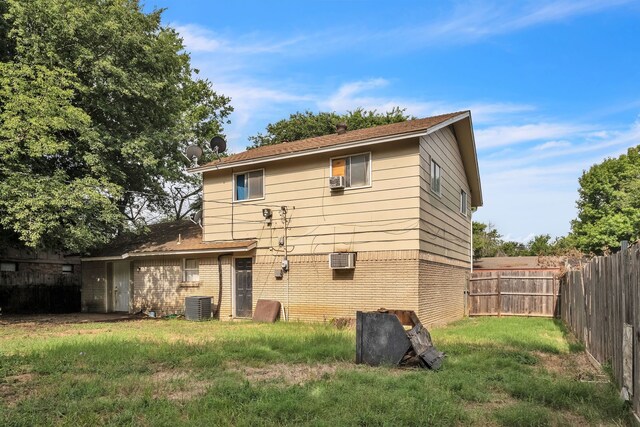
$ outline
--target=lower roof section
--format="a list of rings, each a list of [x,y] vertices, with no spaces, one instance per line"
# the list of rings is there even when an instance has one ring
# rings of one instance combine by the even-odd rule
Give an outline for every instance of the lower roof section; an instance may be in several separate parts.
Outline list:
[[[82,258],[83,261],[118,260],[141,257],[177,255],[192,255],[247,251],[256,248],[257,241],[251,239],[243,240],[219,241],[206,242],[202,241],[202,230],[198,224],[186,220],[150,225],[146,231],[136,234],[130,233],[120,236],[101,249],[94,251],[89,255]]]

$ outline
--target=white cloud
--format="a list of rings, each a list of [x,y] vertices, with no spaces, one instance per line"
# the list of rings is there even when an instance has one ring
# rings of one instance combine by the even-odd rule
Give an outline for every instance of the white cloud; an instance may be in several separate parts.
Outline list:
[[[553,140],[535,146],[530,149],[518,150],[516,156],[512,150],[503,150],[492,152],[482,156],[483,160],[481,166],[490,169],[519,168],[543,162],[548,163],[552,161],[556,163],[568,158],[572,161],[585,159],[587,154],[589,162],[586,167],[607,157],[617,156],[625,152],[628,147],[638,145],[640,141],[640,118],[625,129],[604,129],[592,132],[577,132],[573,134],[567,134],[563,140]],[[581,128],[576,123],[575,128]],[[603,135],[608,136],[603,139]]]
[[[480,124],[491,123],[499,120],[504,122],[505,116],[534,111],[536,109],[534,106],[526,104],[510,103],[471,103],[462,108],[471,110],[473,122],[476,124]]]
[[[474,124],[486,124],[500,120],[504,120],[505,116],[528,112],[535,110],[534,106],[525,104],[498,102],[460,102],[454,103],[437,100],[427,101],[414,98],[409,99],[400,97],[388,96],[376,93],[386,88],[392,83],[388,80],[383,78],[373,78],[364,80],[344,83],[333,93],[317,101],[318,109],[323,110],[343,112],[360,107],[369,110],[376,110],[380,112],[388,111],[395,107],[405,108],[408,114],[418,117],[423,117],[463,110],[471,110]]]
[[[510,126],[495,126],[475,131],[477,145],[479,150],[512,145],[541,140],[561,138],[590,130],[589,126],[577,124],[565,123],[542,123],[527,124]]]
[[[567,0],[563,1],[538,1],[503,3],[489,2],[472,3],[468,2],[458,3],[456,8],[446,16],[437,18],[431,22],[427,21],[423,26],[408,26],[403,29],[397,29],[393,31],[398,37],[411,34],[414,38],[407,38],[415,43],[428,44],[457,43],[472,43],[491,36],[505,34],[525,29],[531,27],[564,20],[577,16],[590,14],[632,2],[634,0],[614,0],[608,1],[602,0],[580,1]]]
[[[255,34],[246,34],[231,38],[226,38],[206,28],[193,24],[186,24],[182,25],[173,25],[183,39],[184,44],[187,50],[191,52],[218,53],[225,53],[235,55],[245,55],[268,54],[279,52],[284,52],[292,46],[305,40],[307,37],[300,36],[287,38],[280,40],[270,40],[263,35]]]
[[[534,147],[533,149],[537,151],[541,151],[551,149],[558,148],[562,148],[571,146],[571,143],[568,141],[550,141],[543,143]]]

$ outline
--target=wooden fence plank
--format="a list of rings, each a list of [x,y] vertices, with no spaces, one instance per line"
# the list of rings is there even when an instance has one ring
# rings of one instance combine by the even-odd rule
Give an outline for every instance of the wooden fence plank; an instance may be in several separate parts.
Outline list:
[[[481,271],[474,271],[470,280],[469,305],[469,316],[492,315],[496,316],[511,315],[552,317],[560,315],[560,300],[558,296],[560,290],[560,286],[554,286],[557,280],[557,275],[555,271],[525,270],[511,270],[507,272],[493,271]]]
[[[583,342],[588,353],[600,364],[610,363],[616,383],[627,392],[632,402],[632,407],[636,415],[640,414],[640,312],[640,249],[638,245],[628,246],[623,244],[621,250],[613,255],[596,257],[576,270],[567,272],[559,281],[560,315],[563,321],[579,340]]]

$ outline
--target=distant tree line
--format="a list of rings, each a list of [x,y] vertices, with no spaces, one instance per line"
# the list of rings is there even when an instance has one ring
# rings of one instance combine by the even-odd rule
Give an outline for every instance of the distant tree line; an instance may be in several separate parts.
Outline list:
[[[553,239],[549,234],[544,234],[536,235],[526,243],[504,240],[502,235],[498,231],[491,223],[474,222],[473,223],[473,250],[475,258],[502,256],[541,256],[564,255],[575,252],[575,246],[570,238],[562,237]]]

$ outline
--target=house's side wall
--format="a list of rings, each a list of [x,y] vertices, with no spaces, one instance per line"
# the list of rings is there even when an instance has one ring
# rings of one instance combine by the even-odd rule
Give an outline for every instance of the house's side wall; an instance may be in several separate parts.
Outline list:
[[[200,278],[199,285],[184,283],[182,279],[182,258],[172,257],[166,257],[147,260],[138,260],[133,263],[133,293],[132,306],[134,312],[142,311],[155,311],[158,315],[183,314],[185,297],[190,296],[211,296],[214,307],[218,299],[218,267],[216,258],[200,258],[199,265],[199,274]],[[229,265],[228,257],[223,266],[223,275],[229,278]],[[226,293],[230,290],[229,282],[227,278]]]
[[[283,237],[283,226],[279,212],[279,206],[287,206],[289,210],[288,248],[292,255],[324,254],[338,250],[361,252],[388,250],[418,250],[419,243],[420,169],[418,151],[418,139],[413,139],[363,148],[293,159],[270,162],[263,166],[247,167],[241,169],[212,171],[204,173],[204,241],[258,238],[258,250],[278,247],[278,238]],[[332,192],[328,187],[331,157],[371,152],[371,187]],[[257,169],[265,167],[265,199],[233,202],[233,173]],[[271,227],[266,226],[262,214],[262,208],[272,208],[273,222]]]
[[[428,253],[441,257],[442,262],[461,262],[470,266],[471,258],[471,213],[464,215],[460,213],[460,193],[463,189],[467,195],[467,203],[470,209],[470,190],[455,135],[449,127],[420,138],[420,157],[421,161],[420,176],[421,187],[420,198],[420,249]],[[441,167],[441,195],[435,194],[431,189],[431,158]]]
[[[315,321],[326,321],[336,318],[345,317],[354,318],[357,310],[367,311],[388,308],[418,310],[418,269],[419,255],[418,251],[379,251],[357,253],[356,269],[338,271],[329,269],[327,255],[289,256],[290,268],[288,280],[286,276],[282,279],[275,279],[274,270],[279,267],[282,258],[272,255],[258,255],[253,266],[253,299],[254,309],[258,299],[274,299],[280,301],[284,308],[289,308],[290,320]]]
[[[82,269],[81,311],[85,312],[106,312],[107,310],[106,269],[106,263],[103,261],[95,261],[91,262],[82,262]]]
[[[419,307],[418,314],[422,322],[428,327],[464,317],[465,291],[468,285],[471,262],[471,194],[456,137],[450,126],[428,135],[420,139],[420,157],[421,161],[420,176],[421,187],[420,198],[420,240],[421,258],[419,270]],[[441,194],[437,195],[431,189],[431,162],[432,158],[441,168]],[[460,211],[460,199],[461,190],[466,191],[468,212],[465,216]]]
[[[419,308],[417,312],[422,323],[427,327],[444,324],[463,317],[465,313],[465,291],[469,278],[470,271],[466,267],[430,261],[426,259],[421,259],[419,265]]]

